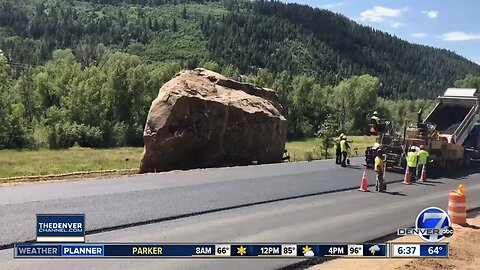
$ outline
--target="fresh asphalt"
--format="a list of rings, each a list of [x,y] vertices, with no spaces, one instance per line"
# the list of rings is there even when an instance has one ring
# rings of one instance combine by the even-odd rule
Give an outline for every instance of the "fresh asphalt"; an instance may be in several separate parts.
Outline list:
[[[330,161],[325,161],[186,171],[109,179],[24,185],[0,188],[0,241],[2,248],[0,252],[0,269],[127,269],[273,269],[297,263],[299,259],[215,260],[206,259],[194,260],[31,260],[12,260],[11,243],[33,240],[35,236],[35,213],[86,213],[87,241],[96,242],[215,242],[219,243],[242,242],[281,242],[285,243],[306,242],[362,242],[392,233],[398,228],[412,226],[417,213],[426,206],[438,206],[446,209],[449,192],[462,182],[467,186],[468,208],[480,207],[480,173],[473,173],[468,176],[436,179],[425,184],[401,185],[402,175],[391,173],[386,175],[390,193],[357,192],[363,170],[361,159],[353,159],[351,168],[340,168]],[[369,184],[373,184],[374,176],[372,171],[368,171]]]

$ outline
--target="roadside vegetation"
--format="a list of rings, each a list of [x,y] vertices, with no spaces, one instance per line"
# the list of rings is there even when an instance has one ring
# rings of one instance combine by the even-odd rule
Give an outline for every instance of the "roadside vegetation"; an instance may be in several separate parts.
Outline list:
[[[45,149],[39,150],[0,150],[0,180],[3,178],[54,175],[76,173],[105,171],[110,170],[133,170],[138,169],[141,156],[143,151],[143,147],[122,147],[110,149],[102,149],[86,148],[75,146],[68,149],[56,150]],[[291,161],[303,161],[325,159],[325,155],[324,151],[321,147],[321,140],[316,138],[304,140],[288,142],[286,147],[289,152],[291,157]],[[374,143],[375,137],[359,136],[351,136],[349,139],[352,148],[351,157],[362,156],[366,147]],[[334,153],[333,148],[328,151],[328,158],[334,158]],[[110,172],[112,175],[116,172]]]
[[[143,149],[139,147],[135,148],[95,149],[89,148],[73,147],[69,149],[59,150],[0,150],[0,178],[24,176],[54,175],[78,172],[82,172],[114,170],[138,169],[139,163]]]

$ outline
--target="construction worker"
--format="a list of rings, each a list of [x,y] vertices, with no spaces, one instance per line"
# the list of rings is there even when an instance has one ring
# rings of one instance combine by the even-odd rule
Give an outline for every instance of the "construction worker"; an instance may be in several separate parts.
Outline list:
[[[424,167],[425,166],[426,166],[428,160],[429,154],[425,149],[425,147],[424,145],[420,145],[420,150],[417,154],[417,165],[416,178],[419,179],[421,178],[422,171]]]
[[[416,151],[416,147],[412,145],[408,153],[407,154],[407,162],[408,170],[410,174],[410,180],[412,183],[415,182],[415,178],[417,166],[417,162],[418,158]]]
[[[282,161],[286,162],[290,162],[290,157],[288,152],[287,149],[284,149],[284,153],[282,159]]]
[[[376,110],[375,112],[374,110],[373,115],[370,120],[370,127],[371,125],[370,131],[372,134],[376,134],[378,131],[378,127],[380,124],[380,119]]]
[[[347,138],[344,134],[340,142],[340,146],[342,158],[341,166],[344,167],[348,166],[347,165],[346,162],[347,160],[348,152],[347,152],[350,147],[348,144],[347,139]]]
[[[336,161],[335,163],[339,165],[341,164],[342,156],[340,142],[342,139],[344,135],[342,132],[339,137],[336,139],[335,140],[335,147],[336,157]]]
[[[384,179],[385,164],[384,161],[383,156],[383,152],[379,149],[376,153],[376,157],[374,163],[374,168],[376,175],[376,191],[383,192],[386,190],[386,185]]]
[[[380,118],[377,116],[379,115],[377,111],[374,111],[373,114],[372,118],[371,116],[372,123],[374,123],[378,125],[380,122]]]

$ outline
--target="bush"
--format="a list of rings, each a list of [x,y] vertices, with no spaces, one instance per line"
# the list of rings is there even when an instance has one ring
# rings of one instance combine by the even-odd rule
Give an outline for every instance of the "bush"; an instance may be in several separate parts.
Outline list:
[[[134,146],[139,147],[144,145],[143,140],[143,130],[144,130],[142,125],[136,123],[132,125],[134,126],[128,126],[125,136],[126,138],[127,146]]]
[[[218,73],[222,73],[220,72],[222,71],[220,65],[214,61],[207,61],[203,63],[202,62],[201,66],[206,69],[211,70]]]
[[[103,135],[102,130],[98,127],[93,127],[86,125],[82,124],[70,123],[56,123],[50,130],[48,136],[48,140],[49,148],[54,149],[59,149],[68,148],[72,147],[76,142],[82,147],[99,147],[103,145]]]
[[[99,127],[95,127],[87,126],[82,124],[76,127],[77,139],[78,144],[82,147],[92,147],[96,148],[100,147],[103,143],[102,139],[103,135],[102,131]]]
[[[143,146],[143,127],[138,124],[129,125],[123,122],[115,124],[113,130],[115,141],[115,146]]]
[[[31,148],[37,149],[42,148],[48,148],[49,146],[49,135],[50,133],[49,128],[41,124],[37,124],[33,126],[32,135],[32,141]]]
[[[306,153],[305,151],[304,158],[304,159],[308,161],[312,161],[314,160],[314,156],[313,152],[309,151],[307,151]]]
[[[75,143],[77,139],[77,136],[75,128],[72,124],[68,123],[57,123],[52,126],[48,136],[49,148],[52,149],[63,149],[72,147]]]
[[[126,146],[127,144],[126,138],[125,136],[127,128],[126,124],[123,122],[119,122],[121,123],[116,123],[113,128],[113,132],[114,142],[115,146]]]

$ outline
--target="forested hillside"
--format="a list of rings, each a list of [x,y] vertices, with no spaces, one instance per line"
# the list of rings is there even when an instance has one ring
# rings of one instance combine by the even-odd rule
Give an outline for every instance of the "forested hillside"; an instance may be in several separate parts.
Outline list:
[[[90,147],[137,146],[142,145],[142,132],[149,106],[161,86],[177,72],[185,68],[206,67],[237,79],[251,82],[277,90],[289,122],[289,138],[313,136],[326,121],[350,133],[363,133],[369,114],[374,110],[380,110],[384,116],[400,122],[406,113],[432,106],[432,101],[427,101],[469,74],[480,75],[479,66],[449,51],[411,44],[379,31],[361,26],[338,14],[305,6],[258,1],[215,0],[16,0],[0,0],[0,136],[0,148],[70,147],[75,143]],[[474,75],[461,81],[468,85],[478,80]]]
[[[380,78],[383,84],[380,95],[390,98],[433,98],[447,86],[451,86],[455,80],[464,77],[467,73],[480,72],[479,66],[451,52],[418,45],[413,45],[383,32],[359,25],[342,16],[331,12],[304,6],[267,2],[257,2],[246,6],[244,12],[230,13],[218,23],[215,19],[207,20],[203,27],[204,33],[209,42],[213,58],[223,64],[233,64],[243,72],[250,72],[254,67],[267,68],[275,72],[286,70],[294,74],[310,74],[322,82],[333,84],[353,75],[371,74]]]

